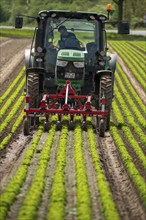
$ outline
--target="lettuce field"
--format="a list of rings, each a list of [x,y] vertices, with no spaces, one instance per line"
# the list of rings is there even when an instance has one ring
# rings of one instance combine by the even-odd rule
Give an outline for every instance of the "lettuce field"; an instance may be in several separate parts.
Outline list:
[[[28,45],[30,41],[4,38],[0,40],[0,48],[2,56],[0,62],[1,71],[0,76],[1,89],[0,92],[0,162],[0,220],[46,220],[119,220],[144,220],[146,217],[146,106],[146,75],[145,71],[146,65],[146,49],[144,41],[109,41],[109,50],[117,54],[117,66],[115,75],[114,94],[114,98],[112,104],[112,109],[110,131],[106,133],[105,138],[100,138],[95,131],[90,117],[88,120],[87,131],[81,130],[81,120],[80,116],[75,116],[75,128],[72,132],[68,127],[68,116],[64,116],[63,121],[63,125],[61,131],[56,131],[56,124],[57,118],[54,114],[51,119],[51,126],[49,132],[43,132],[43,120],[39,125],[38,130],[33,130],[29,136],[24,136],[22,130],[24,101],[25,97],[24,91],[25,85],[25,71],[23,59],[21,54]]]

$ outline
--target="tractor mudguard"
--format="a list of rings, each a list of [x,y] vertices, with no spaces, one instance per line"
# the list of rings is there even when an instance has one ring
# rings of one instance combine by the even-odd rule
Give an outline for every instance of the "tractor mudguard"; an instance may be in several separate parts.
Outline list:
[[[114,84],[113,78],[114,80],[114,73],[110,70],[100,70],[98,71],[97,71],[94,77],[94,88],[95,94],[99,95],[100,81],[101,77],[104,76],[111,76],[112,80],[112,88]]]
[[[114,73],[116,68],[117,55],[115,54],[110,54],[111,59],[109,63],[110,63],[110,67],[112,72]],[[114,74],[113,73],[113,75],[114,75]]]
[[[114,73],[110,70],[101,70],[97,71],[97,72],[95,76],[97,75],[101,75],[99,76],[104,75],[112,75]]]
[[[34,72],[32,73],[38,73],[40,75],[41,74],[42,76],[45,72],[44,68],[38,67],[30,67],[26,69],[26,74]]]
[[[112,75],[112,93],[114,97],[114,88],[115,74],[116,67],[117,55],[115,54],[110,54],[111,58],[110,63],[110,67],[113,74]]]
[[[26,69],[32,67],[33,67],[33,59],[32,61],[33,57],[31,55],[31,50],[30,49],[26,49],[25,52],[25,63]]]
[[[97,71],[94,77],[95,86],[98,87],[99,87],[99,84],[101,76],[103,76],[104,74],[104,76],[108,75],[112,76],[112,80],[113,79],[113,75],[114,75],[112,71],[110,70],[100,70],[98,71]]]

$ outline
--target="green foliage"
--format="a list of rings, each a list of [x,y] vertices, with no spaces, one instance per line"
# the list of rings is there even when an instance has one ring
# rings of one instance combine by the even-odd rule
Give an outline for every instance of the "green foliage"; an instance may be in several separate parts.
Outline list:
[[[121,138],[117,128],[113,123],[110,128],[111,133],[113,137],[115,143],[118,148],[122,159],[129,174],[137,190],[138,191],[141,198],[144,203],[144,204],[146,208],[146,185],[144,180],[138,171],[130,155],[129,154],[123,141],[122,138]],[[116,110],[116,115],[117,113],[117,108]]]
[[[113,48],[121,57],[133,74],[133,75],[135,78],[139,83],[144,90],[146,90],[146,86],[144,78],[146,76],[142,77],[144,74],[145,76],[144,72],[144,68],[143,70],[139,64],[139,60],[138,62],[135,62],[135,58],[132,51],[128,48],[128,46],[127,48],[125,42],[123,45],[122,43],[117,41],[118,42],[114,41],[116,42],[112,42],[112,46]],[[141,54],[141,58],[143,56],[145,56]],[[143,58],[143,62],[145,62],[144,60]]]
[[[6,99],[9,95],[11,91],[12,91],[19,81],[24,75],[25,69],[25,67],[23,67],[23,68],[15,79],[11,84],[4,94],[0,97],[0,106],[2,104],[5,99],[6,101]]]
[[[0,4],[0,23],[3,22],[5,22],[9,20],[10,16],[10,11],[9,10],[5,8]]]
[[[77,212],[78,220],[86,219],[88,220],[92,219],[91,210],[91,201],[88,182],[86,171],[83,154],[83,149],[82,151],[83,145],[82,138],[81,121],[81,117],[77,116],[76,115],[76,120],[75,118],[76,124],[74,132],[74,156],[75,160],[76,178],[76,192],[77,202],[76,204],[77,208]]]
[[[61,135],[59,143],[57,156],[56,161],[57,162],[54,176],[53,181],[52,189],[50,198],[50,202],[48,212],[47,219],[59,220],[63,220],[65,217],[65,202],[66,197],[65,180],[65,174],[66,156],[67,137],[68,135],[68,126],[66,121],[68,118],[66,115],[63,120],[63,126],[61,131]],[[57,212],[56,210],[57,208]]]
[[[16,173],[5,188],[3,192],[0,197],[0,209],[1,211],[0,216],[0,220],[5,220],[10,206],[12,205],[15,200],[18,193],[19,193],[27,174],[28,168],[28,167],[30,164],[31,159],[33,156],[34,152],[42,134],[43,130],[43,126],[41,125],[40,125],[36,136],[33,140],[29,149],[26,154],[22,164],[18,169]],[[25,160],[29,161],[29,163],[24,163]],[[31,154],[28,153],[31,151]]]
[[[37,16],[39,11],[44,10],[49,10],[58,9],[74,11],[89,11],[106,14],[106,10],[105,8],[106,4],[111,3],[112,3],[113,7],[113,11],[114,13],[112,15],[111,20],[117,20],[118,16],[118,7],[115,3],[114,1],[110,2],[107,0],[91,0],[93,1],[87,0],[59,0],[61,1],[55,0],[54,1],[48,0],[43,1],[39,0],[19,0],[10,0],[4,1],[6,0],[1,0],[0,13],[0,22],[5,22],[10,25],[13,25],[14,23],[15,16],[19,14],[31,15],[32,16]],[[134,1],[134,3],[131,1],[127,1],[125,0],[123,5],[124,19],[124,20],[128,20],[132,25],[133,27],[142,26],[143,26],[143,19],[144,11],[143,7],[145,0],[141,0],[141,4],[139,4],[139,0]],[[27,25],[34,20],[25,18],[24,23],[25,24]]]
[[[34,34],[34,30],[17,29],[0,29],[0,36],[6,37],[21,38],[32,38],[33,34]]]

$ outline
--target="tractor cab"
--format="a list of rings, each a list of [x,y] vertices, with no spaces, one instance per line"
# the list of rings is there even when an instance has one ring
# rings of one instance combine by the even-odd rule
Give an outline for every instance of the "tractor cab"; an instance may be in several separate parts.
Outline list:
[[[104,68],[108,68],[108,62],[105,60],[107,44],[106,41],[106,35],[104,27],[104,21],[108,18],[104,15],[99,15],[95,13],[78,12],[60,11],[50,10],[52,11],[41,11],[39,14],[40,18],[38,23],[38,27],[36,35],[35,51],[39,52],[39,50],[45,51],[42,63],[40,58],[36,60],[35,65],[44,68],[45,72],[45,84],[44,82],[45,89],[50,88],[49,80],[51,80],[51,85],[57,85],[58,92],[64,84],[66,80],[71,80],[73,85],[78,93],[84,90],[83,88],[85,83],[86,78],[88,78],[88,74],[92,72],[91,80],[93,80],[96,71]],[[63,36],[58,30],[63,26],[66,30],[66,35]],[[66,37],[67,34],[70,37]]]

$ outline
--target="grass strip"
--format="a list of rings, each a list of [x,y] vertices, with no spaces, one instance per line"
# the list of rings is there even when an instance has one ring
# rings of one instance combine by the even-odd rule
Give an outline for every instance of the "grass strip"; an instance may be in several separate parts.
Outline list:
[[[6,37],[17,38],[29,38],[33,37],[34,30],[19,29],[15,29],[16,28],[12,29],[0,29],[0,36]]]

